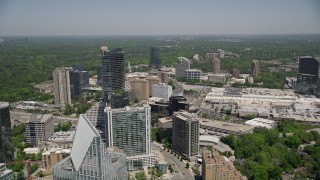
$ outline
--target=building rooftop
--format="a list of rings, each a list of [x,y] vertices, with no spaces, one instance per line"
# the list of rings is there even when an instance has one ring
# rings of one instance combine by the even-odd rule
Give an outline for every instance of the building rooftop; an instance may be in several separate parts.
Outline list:
[[[9,102],[6,102],[0,101],[0,108],[5,108],[9,106]]]
[[[31,119],[29,119],[24,123],[34,123],[39,122],[44,123],[48,121],[52,118],[52,115],[50,114],[32,114],[30,118]]]
[[[61,131],[60,132],[56,132],[51,135],[48,139],[48,141],[57,142],[72,142],[74,140],[75,132],[76,131],[69,131],[65,132]]]
[[[199,120],[197,116],[196,115],[196,114],[185,112],[187,111],[178,111],[180,112],[175,112],[174,115],[175,116],[180,119],[184,120],[185,121],[190,121],[188,122],[194,121],[194,122]]]
[[[190,72],[188,71],[192,72],[191,71],[195,72],[193,71],[201,72],[201,70],[195,69],[188,69],[184,71]]]
[[[238,124],[227,122],[213,120],[201,120],[200,122],[201,128],[204,128],[205,130],[204,126],[209,127],[214,127],[214,128],[223,130],[235,132],[240,133],[248,131],[253,129],[254,127],[248,125]]]
[[[136,111],[144,111],[145,108],[150,107],[148,104],[141,104],[138,106],[127,106],[123,108],[113,109],[110,108],[112,107],[107,107],[105,108],[105,112],[108,111],[117,112],[121,112]]]
[[[270,129],[274,127],[275,125],[275,121],[261,118],[255,118],[250,120],[249,120],[245,122],[245,124],[250,125],[256,127],[264,127],[268,129]]]

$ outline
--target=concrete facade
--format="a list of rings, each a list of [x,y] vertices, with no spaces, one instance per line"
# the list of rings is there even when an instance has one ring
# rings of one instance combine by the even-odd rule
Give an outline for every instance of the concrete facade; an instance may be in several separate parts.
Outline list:
[[[55,104],[61,104],[65,105],[67,104],[71,104],[71,96],[70,81],[70,77],[69,73],[71,70],[71,68],[63,67],[57,67],[53,72],[53,84],[54,96]]]

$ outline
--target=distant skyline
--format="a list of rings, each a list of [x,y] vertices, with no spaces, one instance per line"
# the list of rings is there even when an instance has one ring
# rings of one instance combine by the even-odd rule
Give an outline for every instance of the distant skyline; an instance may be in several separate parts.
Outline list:
[[[145,0],[126,0],[108,1],[98,0],[94,1],[74,0],[62,1],[64,0],[30,0],[26,1],[20,0],[2,0],[0,3],[0,36],[9,35],[34,36],[63,35],[179,35],[183,35],[187,34],[198,35],[204,34],[208,35],[231,34],[315,34],[320,33],[320,0],[315,0],[222,0],[218,1],[214,0],[163,0],[159,1]]]

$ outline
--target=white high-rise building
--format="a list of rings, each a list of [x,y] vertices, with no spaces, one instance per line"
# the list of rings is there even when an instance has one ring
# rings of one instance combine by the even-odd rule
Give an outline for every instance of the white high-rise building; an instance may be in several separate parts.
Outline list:
[[[142,166],[148,167],[153,166],[155,162],[155,156],[151,154],[151,109],[149,105],[144,105],[140,107],[132,107],[126,106],[125,108],[113,109],[107,106],[105,110],[107,121],[107,126],[106,130],[107,140],[107,144],[110,148],[115,146],[124,151],[127,157],[127,160],[129,164],[129,170],[133,169],[134,162],[138,161],[142,162]]]
[[[170,96],[171,98],[172,91],[172,87],[173,86],[162,83],[159,83],[161,84],[154,84],[152,87],[152,97],[156,97],[166,99],[164,100],[169,101]]]
[[[71,104],[71,99],[70,82],[69,71],[73,70],[71,69],[73,68],[61,67],[57,67],[53,72],[54,96],[55,104]]]

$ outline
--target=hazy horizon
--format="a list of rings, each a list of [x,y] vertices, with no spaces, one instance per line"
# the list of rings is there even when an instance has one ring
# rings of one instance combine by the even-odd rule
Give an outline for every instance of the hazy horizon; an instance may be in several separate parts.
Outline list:
[[[280,1],[274,0],[267,1],[259,0],[250,0],[236,1],[238,0],[222,1],[207,0],[199,1],[188,0],[182,1],[171,1],[167,0],[159,1],[155,1],[139,0],[135,1],[121,0],[112,2],[108,2],[99,0],[92,2],[71,0],[67,1],[31,0],[27,1],[15,0],[17,1],[4,0],[0,2],[0,36],[168,36],[177,36],[182,35],[187,36],[210,35],[241,35],[315,35],[320,34],[320,1],[314,0],[305,1],[295,0],[284,0]]]

